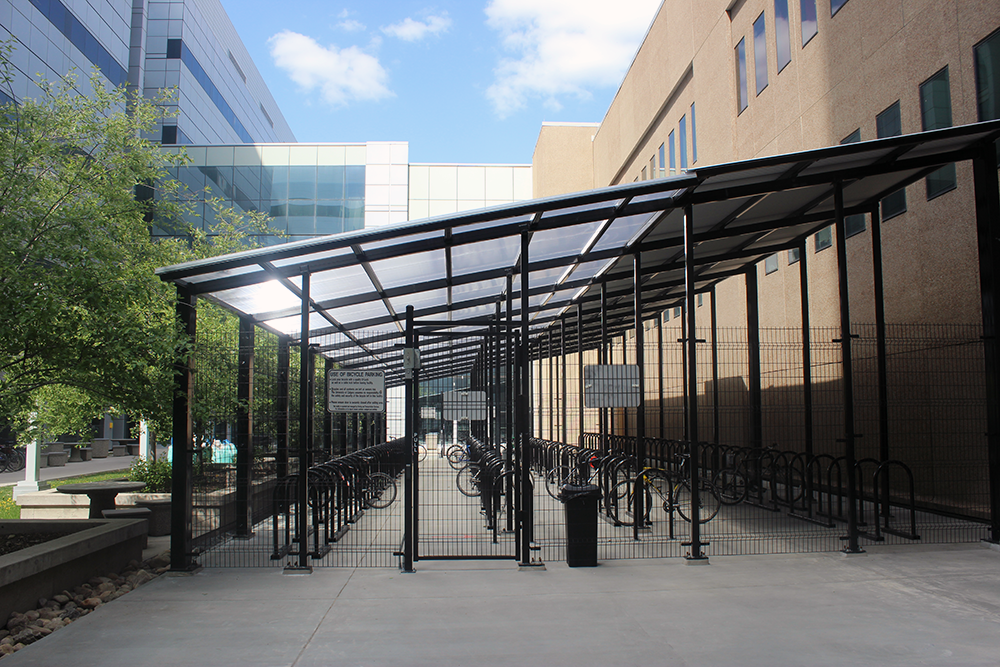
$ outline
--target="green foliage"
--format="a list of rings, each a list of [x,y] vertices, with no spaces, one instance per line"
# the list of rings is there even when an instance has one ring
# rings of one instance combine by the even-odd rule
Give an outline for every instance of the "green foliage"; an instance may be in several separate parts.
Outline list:
[[[249,247],[248,239],[267,227],[267,217],[258,212],[241,213],[228,208],[223,200],[208,198],[215,221],[207,233],[184,222],[189,201],[206,199],[205,193],[188,193],[167,171],[187,160],[182,150],[164,150],[147,139],[169,104],[170,93],[154,101],[113,88],[96,71],[88,83],[78,83],[73,73],[55,82],[40,81],[34,97],[0,109],[0,323],[0,415],[10,415],[23,434],[31,423],[51,433],[78,431],[89,413],[115,412],[150,421],[155,433],[169,434],[175,359],[189,353],[175,317],[175,288],[158,280],[155,268]],[[153,239],[149,231],[153,213],[149,193],[154,187],[155,216],[188,234],[186,239]],[[11,81],[10,44],[0,44],[0,85]],[[212,326],[198,332],[211,345]],[[216,319],[234,321],[233,315],[216,313]]]
[[[146,486],[142,492],[155,493],[171,492],[171,462],[166,459],[150,459],[137,459],[133,462],[129,471],[126,476],[128,480],[145,482]]]
[[[0,520],[11,520],[20,518],[20,507],[14,502],[12,495],[14,486],[0,487]]]
[[[91,434],[90,427],[93,419],[102,417],[106,408],[94,395],[76,388],[59,385],[49,385],[41,387],[31,394],[30,411],[25,411],[15,415],[13,426],[15,432],[21,435],[21,441],[26,443],[39,438],[50,439],[63,434],[74,434],[83,437],[88,442]]]

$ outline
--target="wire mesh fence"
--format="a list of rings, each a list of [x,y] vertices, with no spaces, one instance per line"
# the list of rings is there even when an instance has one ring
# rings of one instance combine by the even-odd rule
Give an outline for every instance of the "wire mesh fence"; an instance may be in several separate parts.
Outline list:
[[[575,469],[576,480],[596,483],[603,491],[599,529],[600,559],[685,556],[692,524],[685,516],[684,499],[691,491],[691,461],[695,460],[705,512],[699,525],[706,555],[831,551],[842,548],[847,512],[842,364],[837,330],[814,328],[806,351],[800,329],[762,329],[755,349],[745,329],[699,329],[695,370],[699,444],[691,457],[687,416],[689,370],[678,328],[651,321],[644,332],[642,407],[590,408],[584,399],[583,369],[602,360],[598,350],[564,354],[563,331],[542,340],[531,364],[533,500],[530,516],[534,540],[544,561],[565,557],[565,515],[550,482],[553,466]],[[307,470],[310,491],[306,532],[309,563],[320,566],[396,566],[405,523],[402,498],[405,453],[375,454],[405,436],[401,378],[387,375],[385,413],[330,413],[326,407],[330,369],[378,369],[400,340],[383,332],[349,338],[331,333],[307,356],[310,382],[301,383],[301,349],[260,330],[249,344],[236,326],[220,327],[211,345],[197,348],[192,536],[203,565],[276,567],[298,560],[300,521],[295,497],[300,471]],[[859,525],[863,543],[957,542],[984,539],[989,515],[983,350],[978,326],[889,326],[881,371],[874,326],[855,325],[853,346]],[[506,363],[498,352],[468,373],[436,377],[429,366],[418,391],[420,464],[416,470],[417,552],[426,557],[514,557],[515,495],[511,491],[514,450],[508,444],[512,396]],[[481,391],[491,419],[451,419],[444,413],[447,393]],[[485,350],[482,337],[439,339],[424,346],[427,360]],[[495,469],[463,490],[460,471],[473,455],[471,442]],[[635,339],[627,334],[611,340],[604,363],[635,364]],[[641,413],[645,455],[612,475],[603,457],[638,454]],[[628,481],[643,476],[643,517],[629,516]],[[396,498],[381,508],[371,502],[373,488],[388,489],[392,480]],[[311,419],[301,422],[302,400],[312,404]],[[450,464],[448,450],[458,447],[461,467]],[[247,374],[248,344],[253,361]]]

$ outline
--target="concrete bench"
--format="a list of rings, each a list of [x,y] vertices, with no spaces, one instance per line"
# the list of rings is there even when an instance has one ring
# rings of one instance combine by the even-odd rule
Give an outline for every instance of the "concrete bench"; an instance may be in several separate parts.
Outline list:
[[[129,456],[135,456],[139,455],[139,443],[124,443],[127,450]]]
[[[69,457],[69,453],[65,451],[60,451],[58,452],[50,452],[46,455],[47,461],[47,466],[52,467],[61,467],[67,464]]]
[[[149,536],[164,536],[170,534],[171,526],[171,498],[165,498],[163,499],[150,499],[136,500],[136,506],[147,509],[151,512],[149,519]]]
[[[69,462],[83,462],[91,460],[92,454],[92,449],[88,447],[73,446],[69,453]]]
[[[92,456],[95,459],[108,457],[111,439],[94,439],[91,444]]]
[[[115,457],[125,456],[129,454],[128,453],[126,445],[115,444],[112,448],[112,455]]]

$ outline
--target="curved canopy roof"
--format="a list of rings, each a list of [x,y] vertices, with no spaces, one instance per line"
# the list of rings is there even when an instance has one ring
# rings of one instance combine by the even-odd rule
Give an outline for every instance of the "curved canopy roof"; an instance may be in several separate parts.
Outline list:
[[[608,329],[613,335],[634,326],[633,254],[641,252],[643,313],[649,318],[682,302],[685,295],[684,232],[686,211],[693,221],[695,291],[706,291],[725,278],[741,274],[774,252],[793,248],[835,220],[834,192],[841,183],[845,215],[870,212],[885,195],[922,178],[944,164],[971,159],[1000,136],[1000,120],[965,126],[700,168],[675,177],[635,183],[285,244],[161,268],[158,274],[188,293],[208,298],[275,333],[300,338],[302,275],[310,275],[310,342],[323,342],[320,352],[340,358],[339,349],[403,336],[406,306],[413,305],[417,319],[454,321],[456,331],[481,331],[483,319],[495,315],[497,302],[506,303],[508,277],[512,278],[514,318],[520,318],[521,233],[528,233],[529,317],[533,334],[566,316],[575,329],[578,304],[582,312],[584,348],[595,346],[600,331],[601,283],[605,283]],[[401,351],[388,354],[359,354],[358,366],[401,367]],[[473,356],[455,355],[438,374],[466,372]],[[573,334],[567,351],[577,347]]]

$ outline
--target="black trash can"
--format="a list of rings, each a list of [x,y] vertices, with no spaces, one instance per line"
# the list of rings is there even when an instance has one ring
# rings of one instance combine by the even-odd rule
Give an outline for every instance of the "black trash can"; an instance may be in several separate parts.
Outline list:
[[[565,511],[566,551],[566,562],[569,567],[592,567],[597,565],[597,519],[599,503],[601,496],[599,487],[591,484],[581,485],[573,485],[567,484],[562,487],[559,494],[559,500],[563,502]]]

